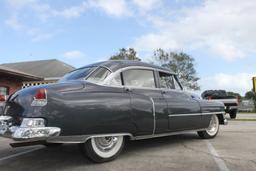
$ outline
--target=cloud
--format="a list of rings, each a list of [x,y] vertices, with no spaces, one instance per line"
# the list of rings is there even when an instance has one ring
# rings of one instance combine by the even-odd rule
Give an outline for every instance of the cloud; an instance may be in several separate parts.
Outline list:
[[[68,51],[63,54],[64,57],[68,59],[78,59],[86,56],[85,55],[83,52],[82,52],[78,50],[71,50],[73,51]]]
[[[150,27],[155,28],[154,31],[143,35],[137,38],[133,44],[136,48],[146,51],[152,50],[158,48],[162,48],[174,50],[202,50],[229,61],[245,58],[247,56],[256,52],[256,23],[256,10],[256,1],[254,0],[241,1],[237,0],[205,0],[199,5],[188,8],[173,9],[166,12],[165,15],[158,15],[153,13],[149,13],[146,18],[149,23]]]
[[[5,20],[5,24],[12,29],[20,32],[30,36],[32,41],[35,42],[47,40],[53,37],[58,30],[54,30],[54,29],[50,32],[48,32],[39,27],[40,24],[49,23],[50,19],[57,18],[61,18],[70,19],[77,18],[84,14],[87,10],[92,9],[97,9],[105,11],[108,15],[117,16],[115,17],[127,16],[132,15],[128,9],[127,4],[125,0],[93,0],[83,1],[75,5],[67,7],[59,8],[56,7],[54,8],[49,4],[45,2],[37,0],[6,0],[7,5],[12,16]],[[24,14],[29,14],[30,19],[39,21],[35,23],[27,21],[28,15]],[[30,13],[33,13],[32,17]]]
[[[252,88],[252,77],[256,75],[256,73],[238,73],[232,74],[218,73],[214,75],[202,78],[199,82],[202,86],[201,89],[202,91],[207,90],[216,90],[220,89],[230,91],[237,92],[244,96],[245,92],[250,91]]]
[[[84,1],[79,4],[72,6],[59,9],[54,8],[48,4],[41,1],[35,0],[7,0],[7,4],[8,4],[10,8],[12,8],[15,13],[19,13],[26,12],[26,10],[30,10],[34,12],[34,14],[40,18],[41,20],[45,20],[52,17],[57,17],[72,18],[76,18],[81,16],[86,10],[88,6],[87,2],[85,1]]]
[[[101,9],[109,15],[115,16],[117,17],[126,16],[130,16],[132,14],[130,10],[128,9],[128,5],[125,0],[90,0],[89,3],[90,6],[92,7]]]
[[[138,8],[144,11],[148,11],[153,9],[162,5],[162,1],[160,0],[133,0],[133,2],[136,6],[140,7]]]
[[[42,41],[47,40],[53,37],[55,33],[53,32],[50,33],[42,31],[41,29],[37,28],[27,28],[26,30],[26,34],[30,36],[32,41],[34,42],[38,42]]]
[[[5,20],[5,23],[6,25],[14,30],[19,30],[23,28],[23,25],[18,21],[16,16],[13,16]]]
[[[86,2],[82,2],[80,5],[74,6],[67,8],[64,9],[59,11],[54,11],[53,14],[55,14],[57,16],[62,16],[66,18],[75,18],[79,17],[85,12],[88,7],[88,4]]]
[[[83,2],[81,4],[61,9],[56,9],[52,8],[49,4],[36,0],[6,0],[7,4],[10,9],[11,12],[11,16],[5,20],[5,23],[8,27],[25,35],[28,35],[31,39],[31,41],[35,42],[44,41],[49,39],[55,36],[55,34],[59,33],[59,30],[53,28],[50,32],[43,28],[39,26],[37,26],[41,24],[46,22],[49,18],[54,17],[63,17],[68,19],[73,18],[79,17],[84,13],[87,8],[87,3]],[[30,16],[31,20],[37,20],[36,24],[32,22],[31,23],[27,22],[27,18],[25,19],[24,17],[27,12],[31,12],[32,11],[34,15]]]
[[[37,0],[6,0],[7,4],[11,7],[16,9],[16,10],[27,6],[30,5],[34,4],[34,2],[35,4]]]

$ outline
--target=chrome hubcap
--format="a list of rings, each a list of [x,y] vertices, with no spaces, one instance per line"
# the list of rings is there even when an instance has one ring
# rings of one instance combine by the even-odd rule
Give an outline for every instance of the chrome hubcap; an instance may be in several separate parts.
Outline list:
[[[219,122],[217,116],[215,115],[213,115],[210,122],[208,129],[206,130],[209,135],[214,136],[218,131],[219,126]]]
[[[96,147],[101,151],[103,152],[107,152],[113,149],[115,146],[118,140],[118,137],[96,137],[95,139],[94,137]]]

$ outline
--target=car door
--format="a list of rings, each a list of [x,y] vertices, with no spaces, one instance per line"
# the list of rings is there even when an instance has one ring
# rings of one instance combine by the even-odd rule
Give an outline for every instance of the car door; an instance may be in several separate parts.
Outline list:
[[[168,106],[168,119],[169,123],[168,123],[170,131],[179,131],[183,130],[196,129],[201,127],[202,122],[202,118],[200,106],[197,100],[187,93],[183,91],[181,86],[178,81],[175,75],[168,73],[162,72],[158,72],[159,80],[159,85],[162,90],[162,93],[167,102]]]
[[[167,112],[167,103],[162,94],[160,89],[156,89],[156,79],[154,70],[146,69],[129,69],[122,72],[123,83],[128,94],[130,94],[131,100],[132,116],[134,124],[135,122],[137,132],[135,136],[144,135],[149,135],[162,132],[168,132],[168,121],[166,118]]]

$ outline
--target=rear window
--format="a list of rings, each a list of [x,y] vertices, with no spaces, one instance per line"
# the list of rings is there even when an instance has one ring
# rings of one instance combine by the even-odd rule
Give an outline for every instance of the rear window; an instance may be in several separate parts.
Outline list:
[[[82,79],[89,75],[90,73],[96,69],[96,67],[85,67],[87,68],[83,68],[75,70],[67,74],[61,79],[60,78],[60,83],[61,81],[72,80],[77,80]]]
[[[90,75],[87,79],[89,82],[100,84],[103,83],[103,82],[107,76],[111,73],[108,69],[101,67],[100,67]]]

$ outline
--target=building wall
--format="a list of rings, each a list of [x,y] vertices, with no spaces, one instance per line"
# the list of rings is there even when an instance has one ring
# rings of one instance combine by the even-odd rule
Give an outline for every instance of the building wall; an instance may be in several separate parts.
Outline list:
[[[22,83],[18,81],[14,80],[10,80],[5,78],[0,78],[0,88],[1,86],[8,87],[9,89],[9,95],[12,94],[18,90],[21,89],[22,85]]]

